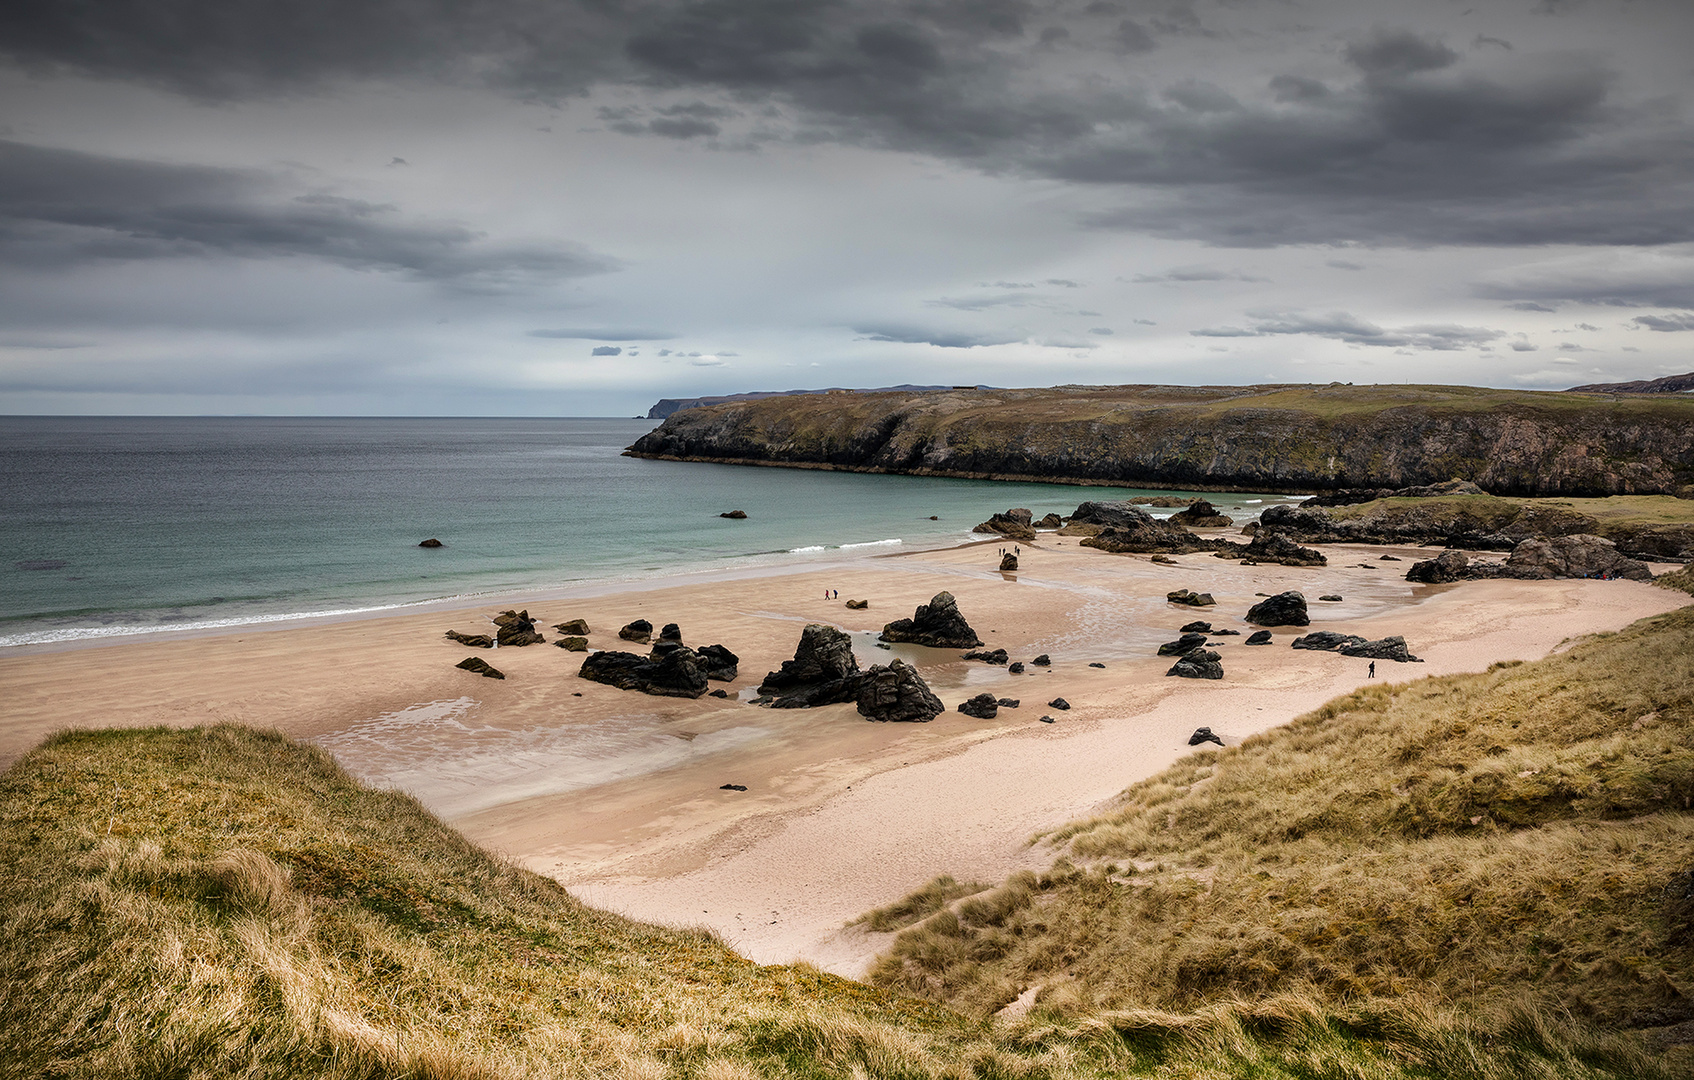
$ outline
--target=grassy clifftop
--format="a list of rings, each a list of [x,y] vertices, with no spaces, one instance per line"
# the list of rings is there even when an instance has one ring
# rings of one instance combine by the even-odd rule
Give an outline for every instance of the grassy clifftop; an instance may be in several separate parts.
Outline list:
[[[1614,396],[1445,386],[1231,386],[1227,387],[1125,386],[803,395],[678,411],[629,449],[636,456],[872,471],[1207,489],[1319,491],[1347,487],[1407,487],[1464,477],[1500,494],[1587,496],[1674,493],[1694,483],[1694,395]]]

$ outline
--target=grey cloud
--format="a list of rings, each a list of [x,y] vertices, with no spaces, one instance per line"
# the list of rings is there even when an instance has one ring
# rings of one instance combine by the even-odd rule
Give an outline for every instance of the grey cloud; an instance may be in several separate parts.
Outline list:
[[[623,352],[623,348],[616,346],[598,346],[591,349],[590,356],[595,357],[609,357],[620,356]]]
[[[1172,269],[1163,273],[1154,275],[1140,274],[1131,279],[1135,283],[1147,284],[1158,283],[1193,282],[1212,282],[1230,280],[1237,280],[1251,282],[1261,282],[1265,280],[1235,271],[1224,270],[1205,266],[1187,266]]]
[[[1095,327],[1088,330],[1090,334],[1105,336],[1111,336],[1115,333],[1111,328],[1103,327]]]
[[[1450,67],[1459,56],[1442,42],[1406,31],[1379,30],[1367,38],[1350,43],[1345,50],[1347,60],[1369,77],[1395,77]]]
[[[1631,321],[1652,331],[1667,332],[1694,331],[1694,312],[1681,312],[1658,316],[1638,316]]]
[[[1520,310],[1553,312],[1559,304],[1569,302],[1615,307],[1649,307],[1694,308],[1694,258],[1656,265],[1595,268],[1531,268],[1496,280],[1480,282],[1473,287],[1474,294],[1482,298],[1512,301],[1508,306]]]
[[[1120,22],[1114,32],[1112,40],[1119,51],[1132,54],[1150,52],[1158,47],[1158,43],[1143,25],[1131,19],[1125,19]]]
[[[1520,352],[1531,352],[1538,351],[1538,346],[1528,342],[1522,341],[1511,342],[1510,347],[1513,351]]]
[[[1047,279],[1045,283],[1053,286],[1073,289],[1082,287],[1079,282],[1066,279]]]
[[[1576,324],[1577,329],[1594,332],[1600,330],[1600,327],[1585,322]]]
[[[1341,259],[1334,259],[1326,261],[1326,265],[1333,268],[1351,271],[1361,271],[1367,268],[1363,264]]]
[[[1300,313],[1250,313],[1256,322],[1248,328],[1228,327],[1209,328],[1190,331],[1191,335],[1202,337],[1257,337],[1287,335],[1308,335],[1342,341],[1350,344],[1441,351],[1448,351],[1481,345],[1504,336],[1502,332],[1491,329],[1450,325],[1417,325],[1394,329],[1385,329],[1344,311],[1321,316],[1311,316]]]
[[[542,338],[595,340],[600,341],[655,341],[672,340],[680,335],[664,331],[649,329],[615,328],[560,328],[556,329],[538,329],[529,331],[527,336]]]
[[[940,298],[926,302],[930,306],[942,307],[966,311],[978,311],[1001,306],[1024,306],[1032,303],[1033,298],[1027,293],[1008,293],[978,297],[954,298]]]
[[[926,344],[943,348],[969,348],[1012,343],[1023,339],[1015,336],[1003,336],[936,330],[901,324],[869,324],[852,327],[853,331],[868,340],[893,343]]]
[[[1589,351],[1585,346],[1572,342],[1562,343],[1557,347],[1559,351],[1566,352],[1580,352]]]
[[[1557,311],[1556,307],[1544,303],[1533,301],[1517,301],[1504,306],[1512,310],[1531,312],[1553,313]]]
[[[461,226],[408,220],[394,207],[317,192],[291,193],[280,178],[257,171],[157,163],[0,141],[0,259],[17,267],[58,268],[86,262],[117,262],[214,256],[254,259],[304,257],[355,269],[395,273],[411,279],[479,288],[583,276],[616,269],[616,261],[572,245],[499,244]]]
[[[1151,326],[1158,324],[1153,320],[1142,318],[1137,318],[1132,321],[1137,324]]]

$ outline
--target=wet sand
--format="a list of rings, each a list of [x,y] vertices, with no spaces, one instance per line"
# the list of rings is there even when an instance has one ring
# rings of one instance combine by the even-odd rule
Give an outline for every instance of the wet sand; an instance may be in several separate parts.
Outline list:
[[[1376,637],[1401,633],[1424,664],[1377,663],[1378,678],[1401,681],[1545,655],[1567,640],[1680,606],[1685,595],[1624,581],[1481,582],[1413,587],[1401,575],[1420,550],[1327,545],[1328,568],[1247,567],[1203,554],[1176,557],[1174,567],[1080,548],[1075,539],[1043,536],[1013,576],[998,573],[998,541],[966,547],[528,602],[543,625],[585,617],[593,648],[620,648],[615,630],[635,618],[679,623],[688,644],[724,643],[742,658],[729,700],[652,698],[575,678],[582,656],[547,645],[482,651],[447,642],[442,631],[486,632],[497,606],[163,640],[94,645],[0,656],[0,763],[8,762],[57,728],[243,722],[319,741],[361,780],[408,790],[472,838],[566,884],[588,902],[650,920],[707,926],[762,963],[806,959],[857,976],[888,938],[842,925],[943,873],[987,883],[1054,858],[1030,837],[1106,806],[1123,788],[1186,755],[1192,729],[1209,725],[1230,743],[1285,721],[1367,681],[1367,661],[1286,647],[1300,631],[1279,627],[1272,647],[1244,647],[1245,612],[1259,594],[1299,588],[1310,600],[1313,627]],[[900,656],[915,664],[949,709],[981,690],[1022,701],[987,722],[950,711],[929,724],[870,724],[849,705],[770,711],[738,700],[793,651],[803,625],[816,620],[853,632],[862,665]],[[875,632],[945,588],[989,648],[1006,648],[1016,661],[1049,652],[1054,666],[1017,675],[940,649],[874,647]],[[1244,633],[1221,638],[1223,681],[1169,679],[1156,647],[1195,618]],[[1219,603],[1203,610],[1167,604],[1164,593],[1177,587],[1211,592]],[[493,681],[452,667],[466,655],[482,656],[509,676]],[[845,609],[848,598],[869,600],[868,610]]]

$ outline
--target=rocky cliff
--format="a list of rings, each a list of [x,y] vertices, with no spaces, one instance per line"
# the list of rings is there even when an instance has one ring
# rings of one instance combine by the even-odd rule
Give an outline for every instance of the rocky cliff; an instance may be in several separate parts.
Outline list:
[[[626,451],[632,456],[865,471],[1211,490],[1322,491],[1338,488],[1399,488],[1463,477],[1498,495],[1567,495],[1694,493],[1694,397],[1625,397],[1436,386],[1358,386],[1332,384],[1231,387],[1133,386],[804,395],[725,404],[677,412]]]

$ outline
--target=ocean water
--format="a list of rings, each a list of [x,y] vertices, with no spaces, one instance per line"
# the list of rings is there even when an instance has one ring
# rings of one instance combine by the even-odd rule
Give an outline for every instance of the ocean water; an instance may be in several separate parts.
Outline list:
[[[252,624],[310,615],[367,612],[446,599],[465,599],[700,571],[819,561],[966,541],[974,524],[1011,505],[1069,514],[1084,499],[1129,498],[1150,491],[647,461],[620,454],[656,421],[595,418],[352,418],[0,417],[0,647],[153,632]],[[1280,497],[1246,493],[1207,496],[1227,512],[1250,515]],[[747,520],[725,520],[720,511],[746,510]],[[440,550],[416,547],[430,536],[444,542]]]

